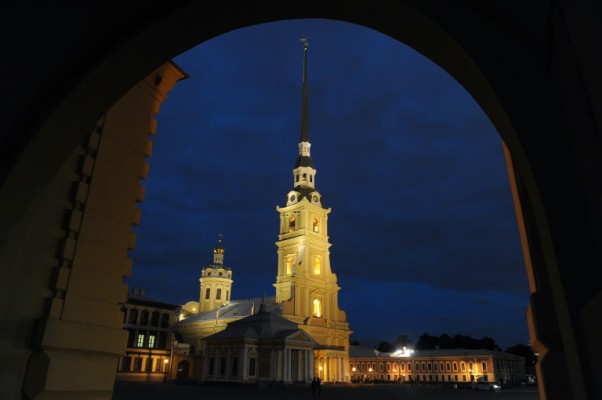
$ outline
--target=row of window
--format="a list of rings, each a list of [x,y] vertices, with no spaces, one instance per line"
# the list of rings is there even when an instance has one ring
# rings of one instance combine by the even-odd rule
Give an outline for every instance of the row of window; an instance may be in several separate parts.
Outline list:
[[[143,366],[145,372],[165,372],[167,367],[166,359],[162,359],[157,357],[136,357],[124,356],[122,360],[121,367],[121,371],[132,371],[139,372],[143,371]]]
[[[446,382],[444,381],[453,382],[458,382],[459,380],[458,375],[424,375],[409,375],[408,377],[404,376],[400,376],[396,379],[403,382],[407,380],[406,379],[410,381],[414,379],[419,382],[421,381],[426,382]],[[467,378],[466,375],[461,375],[461,381],[467,382]],[[489,376],[485,375],[479,378],[485,381],[488,381],[488,377]],[[391,374],[386,375],[386,380],[391,380]],[[363,377],[352,375],[352,379],[361,378]],[[385,375],[381,374],[379,379],[384,380],[384,376]],[[472,377],[471,380],[475,380]]]
[[[163,349],[167,349],[167,343],[168,333],[166,332],[149,331],[132,329],[128,329],[128,347],[132,348],[136,347],[138,348]]]
[[[216,300],[221,300],[222,294],[222,289],[220,288],[218,288],[216,294]],[[205,299],[210,299],[211,291],[210,287],[209,289],[208,287],[205,292]],[[225,301],[229,301],[229,290],[226,290],[224,299]]]
[[[432,371],[436,372],[441,371],[451,371],[458,372],[458,363],[456,362],[425,362],[415,362],[399,363],[393,363],[393,368],[396,372],[398,365],[400,371],[405,371],[406,365],[407,363],[407,371],[412,372],[412,364],[414,367],[414,372],[426,371],[430,372]],[[357,362],[355,365],[353,362],[349,364],[353,372],[355,367],[357,371],[361,371],[376,372],[377,362]],[[391,363],[386,363],[380,362],[378,364],[380,373],[384,371],[386,366],[387,373],[391,370]],[[483,372],[487,372],[487,362],[483,361],[481,364],[481,368]],[[466,362],[460,362],[460,368],[464,373],[466,370]],[[473,371],[473,362],[468,362],[468,372]]]
[[[289,275],[293,273],[295,261],[295,255],[292,254],[287,256],[286,263],[286,273]],[[321,273],[321,259],[319,256],[315,256],[313,260],[313,268],[312,270],[313,274],[318,275],[322,274]]]
[[[232,357],[230,360],[230,376],[237,377],[239,372],[238,363],[238,357]],[[248,376],[255,376],[256,372],[256,358],[252,356],[249,360]],[[227,365],[225,356],[219,359],[219,368],[218,366],[220,376],[226,376],[226,371]],[[208,375],[214,375],[216,371],[216,360],[213,356],[209,360]]]
[[[302,176],[302,181],[305,182],[307,181],[307,173],[303,173]],[[295,177],[295,182],[298,183],[299,181],[300,176],[297,174]],[[313,183],[313,174],[312,176],[310,173],[309,178],[310,183]]]
[[[123,309],[124,313],[124,322],[133,325],[149,325],[155,327],[168,328],[169,326],[169,321],[170,317],[169,313],[161,313],[158,311],[153,311],[152,313],[147,310],[139,310],[135,308],[131,308],[128,315],[128,309]]]
[[[295,217],[291,217],[289,218],[289,222],[288,231],[293,233],[296,229],[296,219]],[[316,216],[313,220],[312,225],[312,231],[316,233],[319,233],[320,229],[319,222],[319,220]],[[317,198],[315,195],[314,197],[317,202]]]

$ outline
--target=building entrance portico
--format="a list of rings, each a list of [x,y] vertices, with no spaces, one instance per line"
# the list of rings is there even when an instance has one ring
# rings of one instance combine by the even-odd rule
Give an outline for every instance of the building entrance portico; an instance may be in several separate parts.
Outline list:
[[[318,349],[315,352],[314,372],[315,376],[320,378],[323,382],[345,382],[349,380],[347,368],[348,362],[348,352],[344,349],[337,350],[329,349]]]

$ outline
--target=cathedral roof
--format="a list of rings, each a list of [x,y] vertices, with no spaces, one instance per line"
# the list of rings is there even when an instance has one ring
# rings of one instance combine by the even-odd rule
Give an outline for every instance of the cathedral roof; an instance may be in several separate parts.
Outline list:
[[[252,312],[258,312],[262,301],[261,297],[251,299],[232,301],[228,304],[217,309],[212,310],[192,315],[180,321],[182,323],[191,323],[212,320],[223,320],[243,318],[252,315]],[[274,297],[265,298],[264,302],[266,310],[281,313],[281,304],[276,303]]]
[[[225,329],[207,337],[206,340],[217,339],[240,339],[244,338],[257,339],[285,339],[296,333],[301,333],[306,341],[316,342],[311,337],[300,330],[296,324],[274,312],[266,311],[262,305],[262,310],[255,314],[230,323]]]

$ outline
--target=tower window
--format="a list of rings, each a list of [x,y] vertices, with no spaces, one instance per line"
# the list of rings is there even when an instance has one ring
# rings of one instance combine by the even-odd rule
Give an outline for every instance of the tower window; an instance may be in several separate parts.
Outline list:
[[[302,179],[303,181],[307,181],[307,175],[305,172],[302,177]]]
[[[209,299],[210,297],[210,288],[207,288],[206,291],[205,295],[205,299]]]
[[[318,318],[322,317],[322,305],[320,300],[318,299],[314,299],[313,302],[313,316]]]
[[[310,182],[313,182],[313,175],[310,175]]]
[[[319,220],[316,216],[313,221],[313,232],[318,233],[319,233]]]
[[[299,182],[299,175],[296,175],[296,182]]]
[[[293,274],[292,273],[292,272],[294,261],[294,257],[291,255],[287,256],[286,265],[287,272],[286,270],[287,275]]]
[[[219,300],[221,299],[221,289],[218,288],[217,291],[216,295],[216,299]]]
[[[314,274],[317,274],[315,275],[321,274],[321,261],[319,257],[317,256],[315,257],[314,258]]]
[[[230,291],[226,290],[226,296],[225,300],[228,301],[229,301],[229,292]]]
[[[296,221],[294,217],[291,217],[289,220],[289,232],[291,232],[295,231],[296,225]]]

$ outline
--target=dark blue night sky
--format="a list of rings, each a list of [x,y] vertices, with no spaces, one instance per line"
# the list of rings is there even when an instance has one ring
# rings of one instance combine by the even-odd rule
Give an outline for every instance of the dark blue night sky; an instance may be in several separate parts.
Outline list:
[[[200,270],[212,261],[212,249],[222,231],[226,265],[233,269],[233,299],[273,295],[277,264],[276,245],[280,217],[275,209],[293,187],[292,174],[299,142],[303,48],[298,39],[306,34],[309,39],[309,84],[312,155],[317,170],[316,185],[332,212],[329,217],[332,269],[340,281],[340,307],[347,312],[354,339],[367,346],[405,334],[417,339],[424,331],[432,335],[461,333],[478,338],[489,335],[503,348],[528,341],[525,315],[529,292],[501,141],[494,127],[472,97],[442,69],[410,48],[380,33],[356,25],[326,20],[294,20],[256,26],[229,33],[202,44],[174,60],[191,76],[172,89],[160,112],[146,187],[136,248],[130,255],[135,264],[129,286],[145,288],[149,297],[180,303],[198,299]]]

